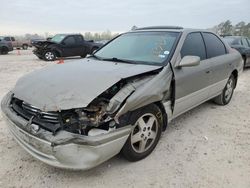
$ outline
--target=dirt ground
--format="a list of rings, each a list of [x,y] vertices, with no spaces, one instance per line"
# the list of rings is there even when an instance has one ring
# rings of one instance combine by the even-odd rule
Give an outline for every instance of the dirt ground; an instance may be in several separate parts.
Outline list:
[[[116,187],[133,187],[137,188],[158,187],[175,187],[182,188],[195,187],[214,188],[218,187],[233,188],[250,188],[250,69],[244,71],[240,78],[232,100],[230,104],[226,106],[219,106],[209,102],[205,103],[174,120],[163,134],[158,145],[152,154],[145,159],[134,163],[128,162],[121,157],[117,156],[97,167],[88,171],[71,171],[53,168],[36,160],[23,150],[15,141],[9,133],[1,114],[0,117],[0,187],[107,187],[111,188]],[[15,84],[18,78],[27,73],[45,66],[50,66],[56,63],[39,61],[32,53],[30,49],[26,51],[21,51],[21,55],[17,55],[16,51],[12,52],[8,55],[0,55],[0,100]],[[64,62],[69,63],[70,59]]]

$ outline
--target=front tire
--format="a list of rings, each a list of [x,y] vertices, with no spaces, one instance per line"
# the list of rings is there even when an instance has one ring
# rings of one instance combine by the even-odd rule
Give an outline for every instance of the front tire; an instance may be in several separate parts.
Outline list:
[[[233,94],[235,87],[236,83],[236,79],[234,75],[231,75],[228,80],[226,85],[221,94],[215,98],[214,97],[214,102],[217,104],[222,105],[226,105],[230,102],[233,95]]]
[[[56,58],[56,54],[52,51],[46,51],[44,54],[43,59],[47,61],[54,61]]]
[[[131,133],[121,151],[121,153],[127,160],[132,161],[137,161],[142,159],[146,157],[153,151],[157,144],[160,138],[162,132],[163,122],[162,113],[160,109],[155,104],[151,104],[151,105],[146,106],[137,110],[133,112],[130,118],[129,123],[133,125],[133,128]]]

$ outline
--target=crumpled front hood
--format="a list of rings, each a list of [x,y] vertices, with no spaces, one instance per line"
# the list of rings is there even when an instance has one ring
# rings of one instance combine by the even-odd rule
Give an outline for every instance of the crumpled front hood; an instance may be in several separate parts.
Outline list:
[[[13,91],[15,97],[28,103],[44,111],[51,111],[64,110],[74,108],[86,107],[90,102],[107,89],[122,79],[161,68],[157,66],[140,65],[102,61],[91,59],[85,59],[83,60],[76,60],[62,64],[50,66],[33,72],[19,79]]]
[[[51,44],[57,44],[55,42],[49,41],[39,41],[37,42],[33,45],[37,48],[43,48]]]

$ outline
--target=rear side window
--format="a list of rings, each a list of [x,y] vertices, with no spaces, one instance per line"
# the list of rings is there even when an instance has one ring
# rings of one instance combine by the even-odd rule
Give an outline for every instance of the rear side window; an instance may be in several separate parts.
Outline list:
[[[188,34],[185,40],[181,50],[181,57],[188,56],[188,55],[193,56],[199,56],[201,60],[207,59],[206,58],[206,54],[204,42],[200,33],[198,32],[196,33],[192,33]]]
[[[68,37],[64,40],[64,42],[67,46],[68,45],[73,45],[77,42],[75,42],[75,38],[72,36],[70,36]]]
[[[246,38],[242,38],[242,45],[246,47],[249,47],[248,42]]]
[[[75,38],[77,43],[79,44],[83,42],[83,40],[82,36],[78,35],[76,35]]]
[[[212,58],[218,56],[226,54],[226,49],[222,41],[215,35],[211,33],[203,33],[204,40],[206,45],[207,53],[208,58]]]
[[[12,39],[10,40],[15,41],[15,38],[13,37],[10,38]]]

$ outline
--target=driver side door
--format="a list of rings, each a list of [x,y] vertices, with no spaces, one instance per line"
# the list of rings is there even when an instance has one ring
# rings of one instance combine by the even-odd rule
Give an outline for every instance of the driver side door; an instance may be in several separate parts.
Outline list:
[[[187,35],[182,47],[180,53],[181,58],[188,56],[199,56],[201,61],[199,65],[190,67],[180,67],[176,66],[174,69],[176,87],[175,100],[176,98],[175,105],[173,116],[175,117],[181,114],[198,105],[207,100],[208,96],[210,75],[210,60],[206,58],[206,50],[203,38],[200,32],[194,32]]]

